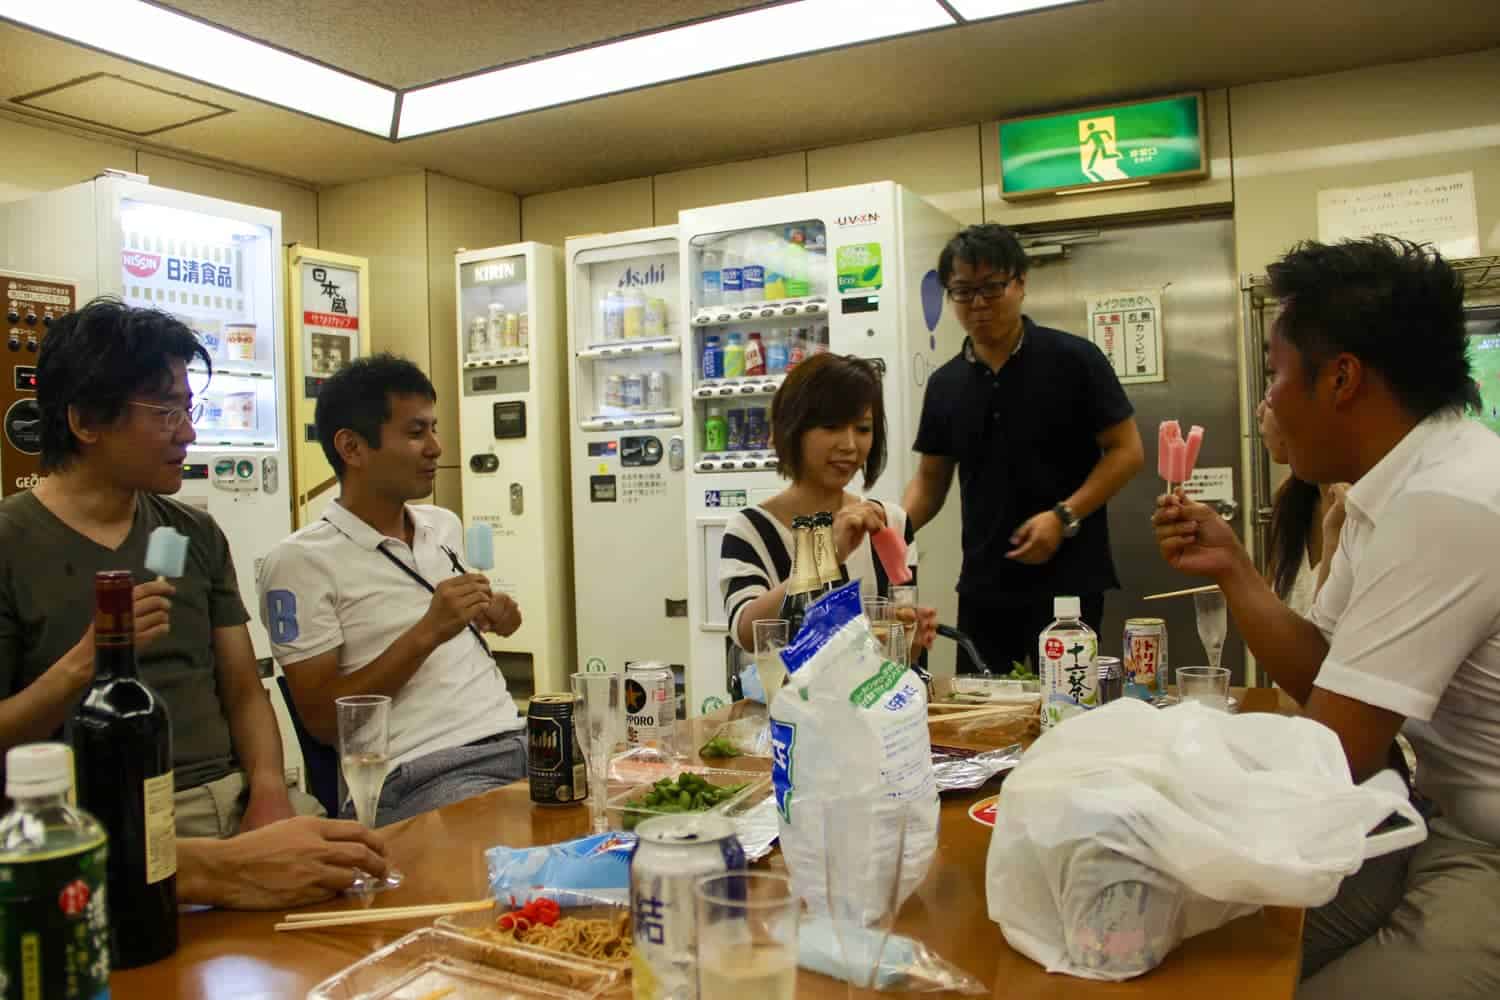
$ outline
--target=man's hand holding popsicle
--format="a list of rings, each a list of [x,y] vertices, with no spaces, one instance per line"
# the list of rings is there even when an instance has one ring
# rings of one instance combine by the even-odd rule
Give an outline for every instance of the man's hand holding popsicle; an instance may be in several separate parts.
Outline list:
[[[520,627],[522,620],[518,605],[508,594],[495,593],[488,608],[475,619],[480,628],[504,637],[510,636]],[[488,573],[494,569],[493,529],[488,523],[475,522],[467,529],[465,543],[468,565],[474,572]]]
[[[175,594],[175,588],[168,580],[180,578],[184,575],[189,544],[188,538],[169,526],[160,526],[153,530],[149,538],[144,568],[156,575],[156,580],[133,587],[135,641],[137,650],[168,634],[172,598]]]

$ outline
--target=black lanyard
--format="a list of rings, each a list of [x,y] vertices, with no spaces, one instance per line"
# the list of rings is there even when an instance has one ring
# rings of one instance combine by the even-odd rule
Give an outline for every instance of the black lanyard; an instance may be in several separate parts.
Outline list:
[[[382,543],[377,546],[377,550],[410,577],[422,586],[430,593],[435,593],[435,587],[424,577],[418,572],[407,565],[395,555],[384,548]],[[466,627],[481,645],[487,657],[492,657],[489,647],[477,626],[470,622]],[[447,553],[457,573],[461,575],[464,571],[454,552],[444,545],[443,550]]]

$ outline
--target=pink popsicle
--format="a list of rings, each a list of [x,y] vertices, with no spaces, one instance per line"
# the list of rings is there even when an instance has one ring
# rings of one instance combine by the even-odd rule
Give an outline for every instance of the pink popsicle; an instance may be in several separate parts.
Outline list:
[[[1203,442],[1204,434],[1204,428],[1193,424],[1185,440],[1186,450],[1184,471],[1182,481],[1186,482],[1191,476],[1195,468],[1197,459]]]
[[[900,585],[908,583],[913,578],[907,560],[907,546],[903,537],[892,527],[888,526],[870,536],[872,545],[881,562],[891,585]]]
[[[1173,442],[1181,441],[1182,437],[1179,423],[1175,420],[1167,420],[1161,422],[1159,429],[1158,448],[1158,475],[1169,483],[1175,481],[1172,476],[1172,466]]]
[[[1170,483],[1183,484],[1189,476],[1188,455],[1188,443],[1184,440],[1177,440],[1171,443]]]

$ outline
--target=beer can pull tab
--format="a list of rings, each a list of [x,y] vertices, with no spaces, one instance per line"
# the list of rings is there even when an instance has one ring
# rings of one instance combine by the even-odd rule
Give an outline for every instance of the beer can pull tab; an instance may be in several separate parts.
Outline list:
[[[468,562],[471,568],[480,572],[488,572],[494,570],[493,530],[488,523],[476,522],[471,524],[467,530],[465,544]]]
[[[184,575],[185,565],[189,542],[188,538],[169,526],[159,526],[150,533],[145,562],[146,569],[160,577],[171,579],[179,578]]]

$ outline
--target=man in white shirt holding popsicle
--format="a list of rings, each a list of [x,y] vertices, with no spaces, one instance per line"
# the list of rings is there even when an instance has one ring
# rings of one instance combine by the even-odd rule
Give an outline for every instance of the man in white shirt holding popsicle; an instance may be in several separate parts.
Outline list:
[[[304,725],[319,741],[338,748],[336,700],[343,696],[377,694],[392,697],[388,772],[374,824],[383,825],[516,781],[526,775],[525,727],[482,633],[511,634],[521,625],[520,611],[510,596],[493,592],[484,572],[493,557],[467,550],[459,518],[444,508],[411,502],[431,495],[440,453],[435,412],[436,393],[427,376],[411,362],[387,353],[353,361],[321,386],[314,418],[322,447],[340,481],[341,495],[320,520],[279,543],[266,559],[259,576],[262,616]],[[475,533],[475,549],[490,540]]]

